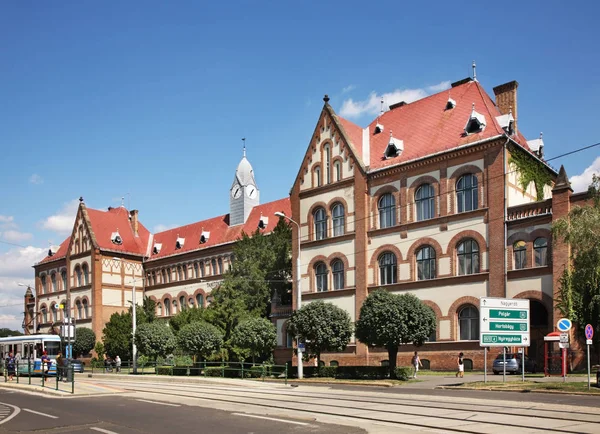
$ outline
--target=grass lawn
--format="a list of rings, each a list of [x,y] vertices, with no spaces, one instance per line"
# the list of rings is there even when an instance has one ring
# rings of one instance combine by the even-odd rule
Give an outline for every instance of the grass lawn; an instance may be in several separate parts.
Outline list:
[[[328,377],[313,377],[309,378],[305,378],[301,380],[295,379],[288,379],[288,383],[318,384],[352,383],[354,385],[363,385],[372,386],[389,387],[421,382],[423,380],[415,379],[410,379],[406,381],[387,379],[376,380],[360,379],[339,379]],[[274,382],[284,382],[284,379],[278,378],[270,378],[265,381]],[[251,380],[262,381],[262,379],[259,378]]]
[[[519,391],[526,391],[533,392],[537,391],[560,392],[573,392],[600,395],[600,388],[595,387],[595,381],[588,392],[587,382],[528,382],[523,383],[515,382],[506,382],[488,381],[487,383],[481,382],[475,382],[453,387],[454,388],[474,389],[483,390],[496,390]]]

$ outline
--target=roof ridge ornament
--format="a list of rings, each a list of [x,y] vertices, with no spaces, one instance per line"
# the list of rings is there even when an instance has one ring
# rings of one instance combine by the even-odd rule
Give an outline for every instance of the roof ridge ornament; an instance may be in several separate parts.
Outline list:
[[[472,63],[473,77],[473,81],[477,82],[476,69],[476,63],[474,59]]]
[[[244,138],[246,137],[242,138],[243,144],[243,156],[245,159],[246,155],[246,143],[245,145],[246,138]]]

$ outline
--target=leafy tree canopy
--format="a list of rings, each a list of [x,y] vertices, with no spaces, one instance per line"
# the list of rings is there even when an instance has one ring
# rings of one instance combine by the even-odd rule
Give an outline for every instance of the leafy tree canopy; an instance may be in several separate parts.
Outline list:
[[[223,335],[221,331],[211,324],[204,322],[192,322],[181,329],[178,335],[177,340],[179,347],[186,353],[198,356],[205,359],[221,349],[223,342]]]
[[[128,312],[121,313],[115,313],[111,315],[109,322],[106,323],[103,332],[103,341],[105,353],[110,357],[113,358],[118,355],[124,360],[131,360],[132,356],[132,315]]]
[[[77,327],[75,335],[75,340],[72,345],[72,353],[75,358],[79,356],[88,354],[94,347],[96,343],[96,336],[94,332],[90,328],[84,327]]]
[[[20,336],[24,335],[23,334],[23,333],[6,328],[0,328],[0,337]]]
[[[321,353],[331,351],[343,351],[351,339],[353,328],[349,314],[344,310],[330,303],[326,303],[322,301],[315,301],[303,306],[292,314],[288,327],[288,332],[298,337],[305,342],[306,357],[316,356],[319,364]]]
[[[417,346],[421,346],[435,329],[436,325],[435,313],[415,296],[411,294],[396,295],[384,290],[378,290],[369,295],[361,308],[359,319],[356,324],[356,336],[359,340],[367,345],[383,347],[388,350],[389,363],[391,376],[395,375],[396,362],[399,345],[411,343]]]
[[[232,340],[234,346],[234,350],[242,359],[248,356],[252,357],[253,363],[256,363],[256,358],[262,359],[269,358],[277,343],[276,339],[277,335],[275,326],[272,322],[265,318],[252,318],[243,322],[236,327],[233,333]]]
[[[169,325],[176,335],[184,326],[193,322],[201,321],[205,320],[206,314],[206,310],[202,308],[188,308],[178,312],[178,313],[169,319]]]
[[[164,357],[172,353],[176,347],[176,341],[172,330],[167,324],[160,322],[153,322],[142,324],[136,329],[135,342],[141,353],[155,360],[160,356]]]

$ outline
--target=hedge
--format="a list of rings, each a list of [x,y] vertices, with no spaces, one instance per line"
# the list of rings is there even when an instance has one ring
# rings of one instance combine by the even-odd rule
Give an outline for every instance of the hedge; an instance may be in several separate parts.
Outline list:
[[[413,375],[412,368],[408,367],[396,367],[395,373],[396,375],[396,379],[404,381],[407,381]]]
[[[319,377],[343,379],[384,379],[389,378],[389,367],[385,366],[323,366],[318,368],[313,366],[308,366],[303,369],[304,377],[308,378],[315,377]],[[413,375],[410,367],[396,367],[396,377],[401,380],[407,380]],[[288,377],[297,377],[297,366],[288,368]]]

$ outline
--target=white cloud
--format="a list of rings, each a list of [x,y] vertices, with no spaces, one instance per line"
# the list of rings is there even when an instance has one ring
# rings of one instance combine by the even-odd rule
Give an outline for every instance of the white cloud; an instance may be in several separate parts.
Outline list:
[[[356,86],[352,84],[347,86],[342,89],[342,94],[347,93],[355,89],[356,87]]]
[[[18,283],[33,284],[34,280],[34,273],[32,266],[46,256],[46,249],[29,246],[30,247],[12,249],[0,255],[0,327],[7,327],[12,329],[21,331],[21,327],[23,319],[23,297],[27,288],[18,286]]]
[[[172,225],[174,224],[169,225],[161,224],[156,224],[153,229],[153,233],[155,233],[162,232],[167,230],[172,229],[179,226],[180,225]]]
[[[42,223],[42,228],[62,234],[69,235],[72,231],[79,203],[79,199],[75,199],[64,204],[62,209],[57,213],[46,218]]]
[[[6,230],[8,231],[0,232],[0,238],[1,238],[7,241],[17,243],[15,242],[20,242],[28,240],[32,238],[34,236],[30,233],[22,232],[14,230]]]
[[[44,182],[44,180],[40,175],[36,174],[32,174],[30,178],[29,177],[29,182],[36,185],[43,184]]]
[[[597,157],[592,164],[585,169],[582,173],[578,175],[572,176],[570,180],[571,186],[575,192],[582,192],[587,190],[592,181],[593,174],[600,174],[600,157]]]
[[[12,216],[8,216],[0,215],[0,224],[9,224],[14,222],[14,217]]]
[[[360,101],[355,101],[351,98],[344,101],[340,110],[340,115],[344,117],[355,118],[364,115],[377,115],[381,110],[381,101],[383,98],[385,111],[389,106],[402,101],[410,103],[428,96],[432,92],[438,92],[447,88],[450,82],[443,82],[426,88],[408,89],[399,89],[379,95],[372,91],[367,99]]]

